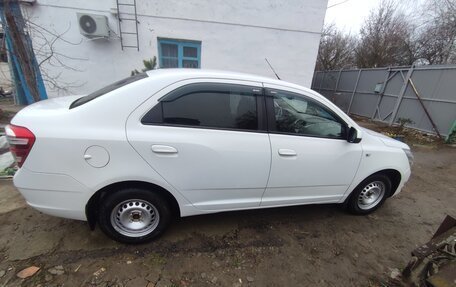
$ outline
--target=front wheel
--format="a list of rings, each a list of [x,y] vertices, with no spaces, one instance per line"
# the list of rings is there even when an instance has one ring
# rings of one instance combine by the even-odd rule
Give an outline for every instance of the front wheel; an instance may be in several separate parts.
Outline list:
[[[171,217],[171,210],[169,204],[163,197],[156,193],[148,190],[133,188],[128,188],[120,190],[109,195],[102,199],[98,220],[102,231],[114,240],[124,243],[144,243],[150,241],[163,233],[166,228],[169,224]]]
[[[391,183],[390,179],[386,176],[382,174],[377,174],[367,177],[363,182],[358,185],[352,193],[347,200],[347,207],[348,211],[354,214],[368,214],[374,211],[381,206],[389,195],[391,191]]]

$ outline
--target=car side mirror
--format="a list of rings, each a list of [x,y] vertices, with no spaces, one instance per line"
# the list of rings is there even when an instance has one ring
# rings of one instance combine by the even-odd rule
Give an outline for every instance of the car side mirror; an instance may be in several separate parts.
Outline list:
[[[353,127],[350,127],[347,134],[347,142],[352,143],[358,143],[362,140],[359,138],[358,139],[358,134],[357,130]]]

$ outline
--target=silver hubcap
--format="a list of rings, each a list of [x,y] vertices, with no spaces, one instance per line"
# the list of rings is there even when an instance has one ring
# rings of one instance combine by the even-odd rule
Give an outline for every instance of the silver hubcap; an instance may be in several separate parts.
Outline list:
[[[111,214],[111,224],[116,231],[125,236],[132,237],[141,237],[149,234],[158,226],[159,220],[159,213],[155,206],[148,202],[140,199],[132,199],[121,202],[114,208]]]
[[[383,199],[385,192],[385,185],[383,182],[379,181],[375,181],[366,185],[363,189],[359,195],[358,200],[358,207],[363,210],[371,209],[372,208],[379,204],[379,202]]]

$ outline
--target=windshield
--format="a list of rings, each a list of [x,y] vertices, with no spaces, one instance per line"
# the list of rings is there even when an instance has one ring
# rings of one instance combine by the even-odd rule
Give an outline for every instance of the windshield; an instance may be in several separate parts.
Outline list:
[[[76,100],[70,105],[70,109],[80,106],[96,98],[115,90],[121,87],[142,79],[146,78],[148,74],[144,73],[139,73],[141,74],[134,75],[111,84],[96,91],[86,96],[80,98]]]

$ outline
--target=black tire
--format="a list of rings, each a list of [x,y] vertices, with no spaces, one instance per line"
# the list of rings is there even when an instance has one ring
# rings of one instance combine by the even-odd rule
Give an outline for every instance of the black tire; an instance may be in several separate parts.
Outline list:
[[[353,214],[362,215],[368,214],[373,212],[381,206],[384,202],[391,192],[391,181],[386,175],[380,174],[375,174],[370,176],[360,183],[349,196],[346,202],[346,206],[348,211]],[[361,193],[365,194],[375,189],[375,188],[379,189],[383,188],[384,190],[383,195],[373,202],[371,207],[362,199],[360,199]]]
[[[156,238],[162,234],[168,226],[172,218],[172,214],[169,202],[162,196],[155,192],[138,188],[127,188],[112,193],[106,196],[101,199],[98,220],[101,230],[109,237],[121,243],[136,244],[148,242]],[[124,219],[127,217],[131,219],[126,225],[134,221],[138,224],[143,224],[143,222],[150,222],[145,228],[136,230],[128,228],[121,224],[120,215],[122,213]],[[118,213],[112,213],[115,208]],[[129,235],[129,231],[134,235]],[[147,217],[147,220],[142,220]],[[126,204],[120,205],[122,203]]]

